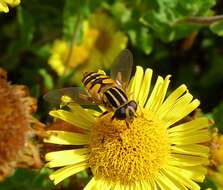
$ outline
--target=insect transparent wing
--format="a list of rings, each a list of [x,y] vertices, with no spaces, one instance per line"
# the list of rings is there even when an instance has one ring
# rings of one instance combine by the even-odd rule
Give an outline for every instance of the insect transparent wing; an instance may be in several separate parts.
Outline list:
[[[66,88],[63,88],[50,91],[43,96],[43,98],[47,101],[51,103],[55,103],[58,104],[62,103],[61,101],[61,97],[64,96],[68,96],[75,102],[83,105],[87,105],[96,104],[95,102],[88,94],[83,88],[77,87],[70,87]]]
[[[124,50],[120,52],[120,53],[115,59],[112,66],[111,71],[111,77],[118,83],[125,88],[126,88],[129,82],[131,76],[132,70],[133,60],[133,56],[129,49],[124,49]]]

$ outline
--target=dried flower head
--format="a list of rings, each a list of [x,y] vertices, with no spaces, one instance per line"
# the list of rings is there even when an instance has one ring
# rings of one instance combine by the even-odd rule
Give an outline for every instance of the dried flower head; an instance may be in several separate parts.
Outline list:
[[[36,100],[28,96],[28,92],[25,86],[19,85],[11,85],[7,80],[7,76],[4,70],[0,69],[0,132],[0,181],[13,172],[15,167],[24,167],[34,165],[35,163],[37,167],[40,163],[38,155],[38,151],[31,141],[31,140],[34,135],[34,130],[30,127],[34,120],[32,118],[31,113],[36,110]]]

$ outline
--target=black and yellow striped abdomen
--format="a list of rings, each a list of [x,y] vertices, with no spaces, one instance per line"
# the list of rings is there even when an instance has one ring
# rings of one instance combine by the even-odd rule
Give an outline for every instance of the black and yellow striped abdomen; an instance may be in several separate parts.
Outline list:
[[[91,96],[95,98],[100,102],[107,108],[110,109],[115,110],[124,104],[128,101],[128,99],[124,92],[115,82],[115,81],[108,76],[104,74],[97,72],[93,72],[86,75],[85,75],[82,81],[87,90]]]

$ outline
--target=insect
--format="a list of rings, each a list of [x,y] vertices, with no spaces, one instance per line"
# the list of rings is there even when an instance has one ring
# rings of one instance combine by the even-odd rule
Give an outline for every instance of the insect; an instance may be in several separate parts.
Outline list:
[[[126,122],[131,122],[136,116],[137,107],[137,103],[133,100],[129,100],[127,94],[127,88],[129,80],[131,75],[133,62],[133,58],[132,54],[129,50],[125,49],[116,57],[112,66],[112,71],[110,77],[101,71],[95,72],[85,73],[82,80],[85,90],[81,88],[75,87],[65,88],[48,92],[43,98],[50,102],[58,103],[63,95],[66,95],[70,97],[76,102],[82,104],[92,104],[101,105],[105,107],[107,111],[103,113],[114,112],[112,119],[122,120],[126,120]]]

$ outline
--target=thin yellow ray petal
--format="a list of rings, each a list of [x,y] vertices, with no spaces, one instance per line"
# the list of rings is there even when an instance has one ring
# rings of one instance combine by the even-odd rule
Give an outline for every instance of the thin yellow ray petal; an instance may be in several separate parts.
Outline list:
[[[149,179],[151,190],[158,190],[157,184],[155,183],[155,179],[151,178],[152,179]]]
[[[95,178],[94,177],[92,178],[91,179],[88,183],[84,188],[83,190],[94,190],[95,182]]]
[[[210,125],[209,122],[208,118],[202,117],[198,118],[197,118],[191,121],[178,125],[168,129],[169,134],[170,133],[173,132],[177,132],[192,131],[196,131],[201,129],[206,128]]]
[[[159,93],[160,89],[161,90],[163,82],[163,78],[160,76],[158,76],[158,77],[152,92],[145,106],[145,108],[151,110],[151,109],[153,106],[153,105],[157,103],[157,97]]]
[[[53,179],[53,181],[55,185],[67,178],[79,172],[88,168],[88,163],[84,162],[83,163],[79,163],[74,165],[64,167],[59,169],[54,172],[49,176],[52,181]]]
[[[177,185],[175,186],[178,186],[180,190],[188,190],[188,188],[187,188],[181,183],[180,182],[180,181],[176,179],[175,174],[174,176],[171,172],[170,173],[168,169],[163,168],[162,170],[165,175],[175,184]]]
[[[186,155],[176,154],[171,154],[171,157],[168,163],[171,165],[178,166],[189,166],[204,165],[208,165],[209,163],[209,162],[208,158],[201,157],[197,156]]]
[[[54,117],[61,119],[77,127],[89,130],[91,130],[94,124],[93,122],[87,122],[81,117],[75,113],[69,112],[70,111],[61,110],[57,110],[55,111],[50,111],[50,113],[49,114]]]
[[[184,179],[193,180],[198,182],[202,182],[204,180],[206,172],[207,172],[207,169],[205,167],[201,166],[178,166],[180,167],[172,166],[169,165],[165,167],[166,169],[174,174],[178,174],[182,179],[182,180]]]
[[[174,106],[162,119],[167,122],[167,126],[169,126],[175,123],[189,114],[199,106],[200,102],[200,101],[196,99],[189,103],[192,99],[193,98],[192,95],[188,94],[185,94],[185,98],[181,101],[179,100]]]
[[[79,117],[86,121],[86,122],[91,123],[93,123],[91,124],[95,123],[95,117],[90,113],[84,109],[79,105],[75,103],[72,102],[68,104],[68,106],[72,111],[74,113]]]
[[[167,120],[167,122],[169,117],[171,119],[174,118],[179,115],[182,111],[182,109],[185,109],[185,105],[186,106],[192,101],[193,97],[189,92],[187,92],[175,101],[174,104],[173,104],[169,107],[162,113],[160,113],[160,118],[163,118]]]
[[[176,190],[180,190],[176,185],[169,180],[166,176],[162,174],[162,171],[157,177],[156,181],[161,190],[174,190],[172,189]]]
[[[151,190],[151,187],[149,181],[146,181],[144,180],[137,183],[141,184],[140,185],[141,189],[139,190]]]
[[[170,82],[170,78],[171,76],[169,75],[167,76],[166,77],[159,91],[158,92],[156,99],[156,103],[153,104],[153,107],[151,107],[151,110],[153,110],[153,112],[157,112],[162,104],[166,95],[167,90]]]
[[[93,177],[88,183],[83,190],[93,190],[93,188],[95,185],[95,178]]]
[[[171,146],[171,152],[173,153],[191,155],[199,156],[207,158],[209,155],[209,149],[208,147],[203,145],[194,144],[192,145],[181,145]]]
[[[190,172],[192,177],[191,177],[194,181],[199,182],[203,182],[205,178],[205,176],[207,172],[207,168],[203,166],[182,166],[181,168],[185,170],[188,170]]]
[[[143,80],[139,95],[138,100],[139,100],[138,104],[139,102],[139,106],[143,108],[145,104],[148,97],[148,96],[150,89],[151,81],[152,77],[152,73],[153,73],[152,69],[146,69]]]
[[[85,109],[85,111],[86,111],[95,117],[99,117],[102,113],[102,112],[97,111],[93,109]]]
[[[138,102],[139,93],[142,85],[143,75],[144,71],[143,73],[143,68],[139,66],[136,67],[135,78],[134,76],[135,80],[134,85],[134,89],[133,93],[134,93],[133,99],[137,101]]]
[[[192,179],[191,181],[191,176],[186,173],[187,171],[185,171],[176,167],[172,168],[168,167],[167,169],[166,167],[166,172],[169,172],[170,175],[178,181],[178,182],[192,190],[199,190],[200,188],[198,184],[196,184]],[[183,173],[184,171],[185,173]]]
[[[208,131],[206,130],[201,130],[203,131],[198,131],[200,132],[194,135],[186,136],[175,136],[170,138],[172,144],[180,145],[184,145],[200,143],[206,142],[210,140],[210,135]]]
[[[50,143],[64,145],[83,145],[88,144],[89,140],[89,136],[85,134],[83,134],[71,132],[62,131],[50,130],[51,131],[47,131],[47,133],[49,136],[49,138],[45,138],[44,141],[46,143]]]
[[[167,111],[168,113],[169,108],[170,108],[176,103],[177,99],[181,97],[186,91],[187,93],[187,89],[186,85],[183,84],[170,94],[164,102],[160,107],[159,111],[158,109],[158,114],[160,114],[162,118],[166,113]]]
[[[76,164],[82,162],[83,162],[89,159],[89,149],[85,148],[83,148],[79,149],[67,150],[58,151],[47,153],[45,157],[46,161],[50,161],[46,164],[47,166],[47,167],[51,168],[55,167],[59,167],[63,166]]]
[[[96,190],[98,189],[109,190],[111,189],[111,185],[104,180],[100,179],[95,179],[95,183],[94,188]]]

